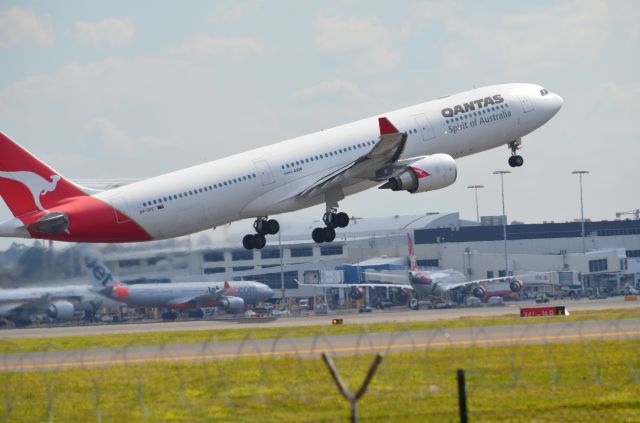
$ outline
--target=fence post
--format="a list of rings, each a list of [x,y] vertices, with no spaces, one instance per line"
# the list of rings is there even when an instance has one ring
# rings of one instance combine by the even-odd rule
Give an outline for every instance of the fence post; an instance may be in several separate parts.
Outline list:
[[[467,397],[466,393],[465,380],[465,373],[464,369],[457,369],[457,380],[459,401],[459,405],[460,423],[468,423]]]
[[[332,360],[326,353],[322,353],[322,358],[335,382],[342,396],[349,401],[351,408],[351,422],[354,423],[358,422],[358,411],[357,402],[366,392],[369,384],[373,377],[382,359],[381,355],[377,354],[361,386],[355,394],[351,393],[342,381]]]

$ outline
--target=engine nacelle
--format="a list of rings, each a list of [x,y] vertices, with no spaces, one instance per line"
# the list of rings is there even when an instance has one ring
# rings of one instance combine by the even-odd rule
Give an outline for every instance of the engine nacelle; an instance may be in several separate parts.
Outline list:
[[[47,314],[50,318],[58,320],[68,320],[72,318],[75,312],[75,309],[72,303],[68,301],[60,300],[51,303],[47,310]]]
[[[512,292],[516,293],[520,292],[523,288],[524,287],[524,283],[522,281],[516,280],[512,280],[509,285]]]
[[[481,286],[478,286],[473,289],[472,294],[475,297],[481,299],[483,299],[487,293],[487,289],[485,287]]]
[[[394,191],[398,191],[405,190],[411,193],[416,193],[437,190],[451,185],[457,180],[457,167],[453,158],[449,155],[440,153],[426,156],[406,167],[404,171],[397,176],[392,178],[386,183],[379,188],[382,189],[390,189]]]
[[[234,314],[243,313],[245,308],[245,303],[243,299],[239,297],[228,296],[221,299],[221,304],[225,311],[229,312]]]
[[[357,300],[355,301],[362,299],[364,295],[364,288],[352,287],[349,292],[349,297],[353,300]]]

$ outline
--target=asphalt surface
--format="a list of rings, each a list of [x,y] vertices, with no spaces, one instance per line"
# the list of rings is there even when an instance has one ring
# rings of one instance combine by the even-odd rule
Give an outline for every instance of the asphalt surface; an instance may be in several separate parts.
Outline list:
[[[440,348],[456,348],[474,346],[492,346],[616,339],[640,339],[640,318],[598,321],[566,322],[542,324],[466,328],[460,329],[411,331],[297,338],[283,338],[263,340],[136,347],[115,349],[95,349],[71,351],[54,351],[0,355],[0,372],[17,372],[46,370],[50,371],[81,368],[152,363],[172,363],[251,358],[292,356],[300,358],[318,357],[322,351],[334,355],[380,353],[384,354],[396,352]]]
[[[218,330],[244,328],[304,326],[330,324],[332,318],[343,318],[345,324],[382,323],[417,321],[432,321],[440,319],[454,319],[462,317],[485,316],[518,315],[520,307],[550,306],[565,305],[569,311],[632,308],[640,307],[640,301],[624,301],[624,297],[612,297],[604,300],[591,300],[587,299],[554,301],[544,304],[536,304],[533,300],[508,303],[503,307],[461,308],[437,310],[422,310],[414,311],[404,307],[395,307],[390,310],[374,310],[370,313],[341,312],[318,316],[311,315],[306,316],[259,319],[194,320],[190,321],[131,323],[71,326],[33,327],[21,329],[0,329],[0,340],[7,340],[19,338],[33,338],[132,333],[195,330]]]

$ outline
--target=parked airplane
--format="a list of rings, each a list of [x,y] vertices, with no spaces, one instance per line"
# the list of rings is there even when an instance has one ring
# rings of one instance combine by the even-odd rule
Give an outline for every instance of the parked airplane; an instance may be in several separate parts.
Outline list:
[[[118,304],[95,293],[90,285],[68,285],[66,286],[36,287],[9,289],[0,289],[0,317],[12,321],[15,326],[26,326],[32,323],[35,318],[40,316],[55,321],[68,321],[85,313],[85,317],[92,316],[100,307],[117,307]]]
[[[410,234],[407,234],[407,239],[410,263],[409,278],[411,285],[415,291],[418,298],[442,297],[444,293],[450,293],[456,290],[460,290],[471,289],[472,295],[484,301],[491,297],[509,295],[516,293],[521,292],[524,287],[524,281],[512,276],[469,281],[462,273],[453,269],[434,271],[420,270],[417,265],[413,240]],[[419,303],[414,301],[410,304],[415,308],[419,307]]]
[[[363,298],[366,288],[387,288],[398,289],[402,292],[413,291],[413,296],[409,303],[410,307],[416,309],[420,308],[420,299],[442,299],[454,297],[454,293],[460,293],[461,300],[465,298],[463,294],[468,293],[484,301],[493,296],[503,296],[521,292],[525,285],[523,281],[513,276],[469,281],[462,273],[453,269],[431,271],[418,269],[413,240],[408,232],[407,238],[410,266],[408,273],[366,271],[365,276],[369,278],[378,276],[387,280],[397,279],[400,283],[378,283],[372,282],[339,284],[299,284],[300,286],[322,288],[348,288],[350,297],[355,300]],[[403,282],[407,280],[408,275],[409,285]]]
[[[264,248],[266,241],[265,236],[279,232],[279,223],[267,216],[325,203],[324,226],[315,228],[311,237],[318,243],[334,241],[336,228],[346,227],[350,221],[346,212],[338,212],[338,203],[347,196],[377,186],[381,189],[417,193],[441,189],[454,183],[457,176],[455,159],[507,144],[510,151],[509,164],[514,167],[523,165],[523,158],[517,154],[522,138],[550,120],[563,105],[562,97],[534,84],[515,83],[488,86],[441,98],[228,157],[101,192],[70,182],[5,136],[0,134],[0,193],[15,218],[0,224],[0,236],[34,238],[79,242],[134,242],[171,238],[204,230],[242,219],[255,218],[254,233],[245,235],[243,242],[245,249]],[[233,133],[216,135],[229,138]]]
[[[108,268],[100,260],[85,254],[85,264],[90,274],[94,288],[97,292],[106,297],[136,307],[153,307],[169,309],[162,314],[162,319],[171,320],[177,318],[176,310],[187,310],[191,316],[200,318],[204,316],[203,308],[212,307],[218,307],[230,313],[243,313],[247,305],[255,305],[272,297],[273,292],[267,285],[253,281],[221,282],[200,282],[158,283],[127,285],[122,284],[115,280]]]

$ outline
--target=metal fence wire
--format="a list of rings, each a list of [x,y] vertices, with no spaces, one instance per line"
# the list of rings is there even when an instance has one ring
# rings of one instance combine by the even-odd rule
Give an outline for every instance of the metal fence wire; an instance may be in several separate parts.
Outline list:
[[[140,345],[138,338],[117,347],[66,349],[52,338],[50,344],[35,348],[17,341],[0,340],[0,422],[85,422],[302,421],[349,421],[352,407],[341,395],[327,366],[331,363],[348,393],[357,393],[369,372],[369,381],[357,404],[359,421],[460,421],[458,369],[464,369],[468,421],[583,421],[640,422],[640,318],[599,321],[593,321],[416,330],[398,322],[394,330],[372,333],[364,326],[351,333],[335,333],[330,325],[324,333],[291,335],[285,328],[274,337],[265,338],[256,331],[248,330],[240,340],[219,340],[219,332],[213,332],[202,342],[190,343],[177,336],[158,345]],[[371,374],[372,363],[378,364]]]

